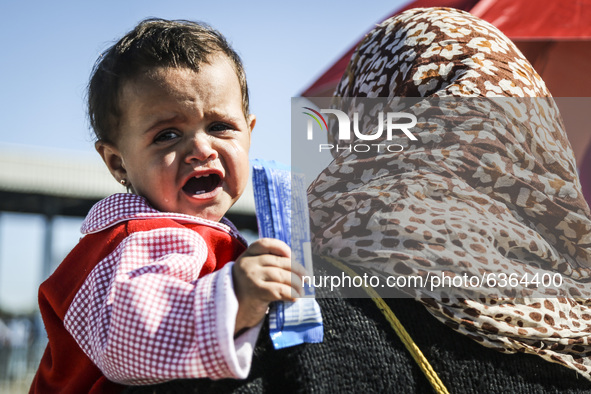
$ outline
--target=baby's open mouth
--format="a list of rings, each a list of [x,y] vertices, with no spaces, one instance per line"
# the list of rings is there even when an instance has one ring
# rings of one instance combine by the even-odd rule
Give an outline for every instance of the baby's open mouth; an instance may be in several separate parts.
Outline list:
[[[184,192],[190,195],[198,195],[210,192],[214,190],[219,186],[221,181],[221,177],[218,174],[213,173],[205,175],[193,177],[189,179],[186,183],[182,188]]]

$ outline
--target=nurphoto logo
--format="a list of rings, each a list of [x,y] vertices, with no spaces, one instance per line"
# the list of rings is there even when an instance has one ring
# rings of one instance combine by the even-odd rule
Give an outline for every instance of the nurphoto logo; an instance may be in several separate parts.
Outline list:
[[[328,124],[324,114],[336,116],[338,131],[336,144],[323,143],[319,144],[319,152],[326,150],[365,152],[374,151],[377,153],[390,152],[395,153],[404,150],[403,146],[392,142],[395,135],[395,131],[402,131],[405,137],[413,141],[417,140],[410,130],[417,122],[416,115],[399,112],[378,113],[377,118],[378,125],[373,133],[362,133],[359,129],[359,116],[358,112],[353,112],[353,122],[345,112],[335,109],[320,109],[320,112],[309,107],[303,107],[306,111],[302,112],[309,117],[307,124],[307,140],[313,140],[315,124],[317,124],[320,130],[328,131]],[[342,144],[343,141],[351,141],[351,129],[355,137],[355,141],[375,141],[379,139],[384,142],[378,143],[370,143],[360,142]],[[383,136],[385,130],[385,142]]]

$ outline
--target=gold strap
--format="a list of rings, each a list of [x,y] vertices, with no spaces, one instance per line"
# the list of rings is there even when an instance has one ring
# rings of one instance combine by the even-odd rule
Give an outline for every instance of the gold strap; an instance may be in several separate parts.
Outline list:
[[[376,304],[379,309],[386,318],[392,327],[412,356],[432,386],[436,393],[440,393],[449,394],[449,392],[432,367],[419,348],[414,342],[395,314],[373,288],[363,286],[364,289]],[[328,261],[347,274],[352,277],[360,276],[352,269],[339,261],[329,257],[323,256],[323,258]]]

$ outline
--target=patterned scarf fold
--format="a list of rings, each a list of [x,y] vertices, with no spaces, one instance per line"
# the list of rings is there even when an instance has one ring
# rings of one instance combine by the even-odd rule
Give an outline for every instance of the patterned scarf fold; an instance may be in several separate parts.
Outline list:
[[[384,97],[390,108],[412,112],[418,117],[416,141],[408,140],[402,152],[376,154],[342,150],[334,153],[334,160],[313,182],[309,190],[314,253],[334,257],[381,276],[440,275],[478,277],[490,275],[497,280],[503,272],[516,278],[560,279],[561,284],[530,291],[512,282],[493,293],[466,288],[432,292],[406,288],[407,295],[419,299],[436,318],[454,329],[486,346],[508,353],[527,352],[574,369],[591,381],[591,285],[591,214],[581,192],[575,161],[557,108],[543,81],[515,46],[495,27],[465,12],[449,9],[411,9],[377,26],[358,47],[335,93],[341,109],[358,112],[362,131],[375,129],[375,110],[358,104],[361,98]],[[406,105],[399,97],[426,98]],[[336,128],[332,125],[328,140],[337,141]]]

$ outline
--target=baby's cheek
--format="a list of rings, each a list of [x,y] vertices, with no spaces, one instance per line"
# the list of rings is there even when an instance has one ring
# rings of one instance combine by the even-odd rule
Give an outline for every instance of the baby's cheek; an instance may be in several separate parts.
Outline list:
[[[248,149],[249,147],[239,141],[232,141],[226,149],[226,153],[227,157],[224,158],[227,164],[232,163],[232,171],[240,174],[247,173],[248,174],[250,166],[249,159]]]
[[[177,153],[175,152],[169,152],[161,158],[161,165],[165,167],[170,167],[175,161],[177,157]]]
[[[231,153],[232,153],[238,157],[239,156],[246,156],[246,160],[248,160],[248,153],[250,146],[249,142],[244,138],[240,138],[233,140],[229,141]]]

